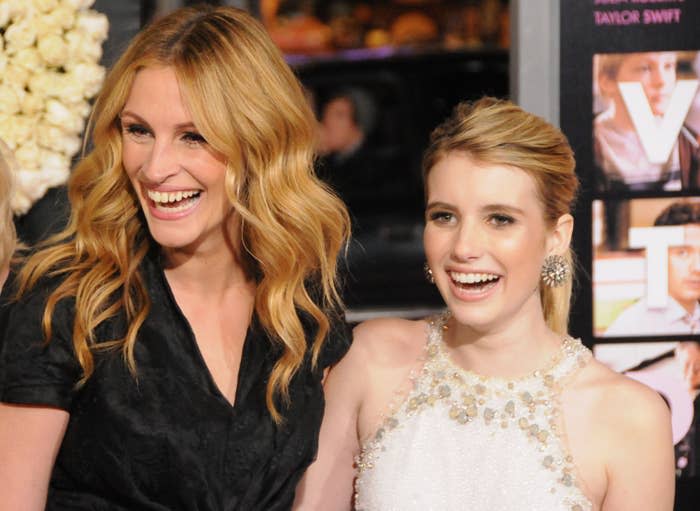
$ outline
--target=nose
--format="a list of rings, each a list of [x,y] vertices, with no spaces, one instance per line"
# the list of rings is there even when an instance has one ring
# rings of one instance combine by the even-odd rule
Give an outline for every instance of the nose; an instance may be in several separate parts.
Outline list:
[[[452,250],[452,256],[455,261],[461,262],[465,262],[478,259],[483,255],[486,241],[484,231],[475,220],[464,220],[456,230]]]
[[[156,138],[149,150],[139,172],[141,179],[147,184],[152,185],[156,185],[164,183],[171,177],[179,172],[180,166],[177,150],[171,141]]]
[[[653,66],[651,72],[651,82],[652,86],[659,88],[663,87],[668,83],[670,79],[669,75],[669,71],[665,70],[662,66]]]

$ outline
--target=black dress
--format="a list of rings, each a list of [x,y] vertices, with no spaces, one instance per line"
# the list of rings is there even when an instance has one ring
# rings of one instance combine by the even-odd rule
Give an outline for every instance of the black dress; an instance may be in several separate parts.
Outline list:
[[[265,390],[269,373],[279,353],[254,319],[245,339],[234,407],[227,401],[216,386],[199,351],[192,330],[175,301],[156,256],[152,253],[142,264],[142,273],[152,301],[152,311],[140,330],[135,350],[137,378],[131,376],[119,352],[97,353],[95,372],[83,387],[75,388],[81,372],[72,348],[71,335],[74,301],[62,300],[56,308],[52,340],[43,347],[40,320],[49,286],[45,286],[12,305],[4,304],[0,310],[0,401],[8,403],[45,405],[68,410],[71,418],[50,479],[47,510],[279,510],[291,508],[296,484],[317,452],[317,438],[324,407],[321,383],[322,369],[343,356],[349,344],[348,331],[340,321],[334,326],[316,370],[312,372],[309,357],[290,384],[291,405],[283,411],[286,421],[280,428],[273,423],[265,405]],[[97,329],[98,340],[114,339],[124,334],[124,320],[113,320]]]

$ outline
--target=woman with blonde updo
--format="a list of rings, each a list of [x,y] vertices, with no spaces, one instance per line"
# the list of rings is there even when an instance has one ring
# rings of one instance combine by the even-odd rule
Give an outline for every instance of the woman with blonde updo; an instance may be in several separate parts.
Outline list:
[[[297,491],[296,508],[306,510],[365,510],[478,510],[579,511],[624,509],[670,511],[674,489],[673,449],[668,408],[655,392],[602,366],[579,340],[567,335],[572,266],[570,242],[574,222],[570,212],[578,187],[571,148],[561,131],[507,101],[486,98],[458,105],[451,116],[433,132],[424,160],[426,274],[442,294],[448,311],[426,320],[379,319],[356,326],[352,349],[330,373],[325,385],[327,405],[319,443],[319,456]]]
[[[290,508],[297,481],[314,456],[324,404],[321,383],[325,369],[344,353],[348,346],[336,286],[336,261],[348,233],[348,215],[342,203],[312,173],[315,120],[299,83],[258,21],[234,7],[184,8],[162,18],[138,34],[108,74],[90,121],[94,149],[75,168],[67,188],[72,208],[69,226],[24,261],[6,290],[0,316],[0,467],[1,509],[63,509],[274,510]]]

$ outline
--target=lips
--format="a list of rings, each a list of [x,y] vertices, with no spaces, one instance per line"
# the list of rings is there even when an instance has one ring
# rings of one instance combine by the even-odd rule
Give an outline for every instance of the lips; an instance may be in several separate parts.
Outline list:
[[[464,272],[450,271],[448,273],[452,287],[459,298],[466,299],[473,299],[480,298],[497,285],[501,278],[499,275],[488,272]]]
[[[181,216],[196,206],[200,199],[201,194],[200,190],[193,189],[189,190],[167,191],[146,190],[146,194],[148,198],[151,209],[159,218],[170,218],[174,215]]]

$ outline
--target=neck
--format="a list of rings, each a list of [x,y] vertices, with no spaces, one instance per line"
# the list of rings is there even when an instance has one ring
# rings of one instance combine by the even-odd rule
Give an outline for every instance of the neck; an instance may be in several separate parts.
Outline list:
[[[171,249],[163,248],[165,262],[165,274],[171,286],[188,293],[214,298],[222,295],[234,288],[254,288],[254,284],[246,273],[239,256],[231,243],[223,241],[215,246]]]
[[[562,336],[550,330],[545,322],[538,296],[536,296],[511,320],[494,327],[478,328],[458,323],[453,317],[449,320],[445,340],[452,352],[454,360],[463,367],[478,374],[507,378],[513,378],[526,375],[546,366],[559,349],[562,341]]]

